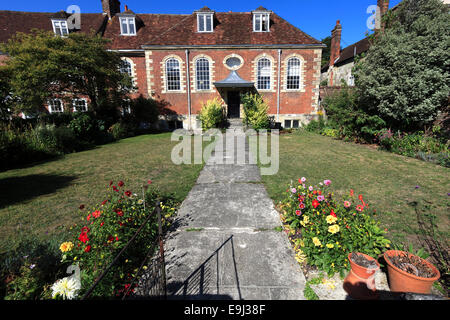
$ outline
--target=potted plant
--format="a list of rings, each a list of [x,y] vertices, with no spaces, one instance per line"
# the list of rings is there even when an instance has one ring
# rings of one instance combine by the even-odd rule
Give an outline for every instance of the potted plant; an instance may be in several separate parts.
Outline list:
[[[430,294],[433,283],[440,278],[440,271],[432,264],[424,259],[405,251],[395,250],[389,250],[384,253],[384,258],[387,264],[389,284],[391,292],[409,292],[426,294]]]
[[[353,252],[348,254],[348,259],[350,263],[351,269],[344,281],[343,288],[349,295],[351,297],[355,299],[361,299],[365,300],[378,298],[378,293],[376,292],[375,279],[375,273],[381,268],[377,260],[365,254]]]

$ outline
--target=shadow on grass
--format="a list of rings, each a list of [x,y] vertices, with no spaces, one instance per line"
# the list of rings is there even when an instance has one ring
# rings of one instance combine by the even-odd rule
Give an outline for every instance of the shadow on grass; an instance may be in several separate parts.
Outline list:
[[[77,177],[73,176],[67,176],[47,174],[34,174],[25,176],[0,179],[0,209],[13,204],[22,202],[40,196],[53,193],[57,190],[67,186]]]

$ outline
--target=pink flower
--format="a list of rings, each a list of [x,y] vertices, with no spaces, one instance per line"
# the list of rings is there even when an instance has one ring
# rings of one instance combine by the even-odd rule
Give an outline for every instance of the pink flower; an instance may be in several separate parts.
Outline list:
[[[310,190],[308,191],[313,191],[313,187],[311,186],[310,185],[308,189]]]
[[[351,203],[348,201],[344,201],[344,207],[345,207],[347,208],[351,206]]]
[[[319,195],[317,198],[318,201],[324,201],[325,199],[326,198],[322,195]]]
[[[364,207],[361,205],[357,205],[356,208],[357,211],[362,212]]]
[[[296,215],[299,216],[303,213],[299,210],[296,210]]]
[[[299,206],[300,209],[304,209],[305,207],[304,203],[300,203]]]
[[[292,188],[291,191],[292,193],[296,193],[297,192],[296,188]]]
[[[329,186],[331,183],[331,181],[329,180],[324,180],[324,184],[327,186]]]

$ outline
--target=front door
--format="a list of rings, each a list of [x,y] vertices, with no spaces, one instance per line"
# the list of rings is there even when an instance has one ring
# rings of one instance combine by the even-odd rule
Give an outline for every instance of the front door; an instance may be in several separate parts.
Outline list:
[[[236,91],[229,91],[227,96],[228,100],[228,118],[240,118],[240,92]]]

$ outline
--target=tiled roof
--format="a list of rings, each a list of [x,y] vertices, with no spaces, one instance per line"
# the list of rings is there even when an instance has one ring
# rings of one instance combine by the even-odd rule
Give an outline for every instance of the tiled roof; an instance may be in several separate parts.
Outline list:
[[[53,31],[51,19],[60,17],[62,13],[51,13],[29,12],[7,11],[0,11],[0,43],[6,42],[8,40],[17,32],[29,33],[33,29],[39,29],[49,31]],[[101,13],[86,13],[81,15],[81,30],[84,32],[89,32],[91,31],[98,32],[101,28],[106,17]]]
[[[343,49],[340,54],[338,59],[335,63],[335,65],[338,65],[343,63],[350,59],[352,59],[357,56],[369,50],[370,44],[368,38],[365,38]]]
[[[270,32],[253,32],[252,12],[239,13],[235,12],[228,12],[224,13],[216,12],[214,17],[214,32],[208,33],[197,33],[197,24],[196,13],[190,14],[136,14],[136,22],[137,32],[136,36],[120,36],[119,16],[114,16],[108,21],[107,16],[101,13],[95,14],[81,14],[81,32],[91,31],[100,32],[112,42],[108,45],[112,49],[128,49],[132,50],[141,49],[143,45],[155,45],[159,46],[168,45],[180,46],[189,45],[320,45],[320,42],[292,25],[274,13],[271,14]],[[0,43],[8,41],[17,31],[28,33],[34,28],[52,31],[51,17],[61,17],[62,12],[54,13],[22,12],[12,11],[0,11]],[[210,8],[203,8],[199,10],[205,10]],[[261,7],[257,10],[265,9]]]
[[[149,45],[254,45],[307,44],[321,44],[320,42],[292,25],[282,18],[275,14],[271,14],[270,32],[253,32],[253,24],[252,13],[242,13],[228,12],[228,13],[215,13],[214,31],[209,33],[201,33],[197,32],[197,28],[196,15],[190,15],[178,19],[177,23],[168,28],[162,33],[155,36],[147,42],[142,44]]]

